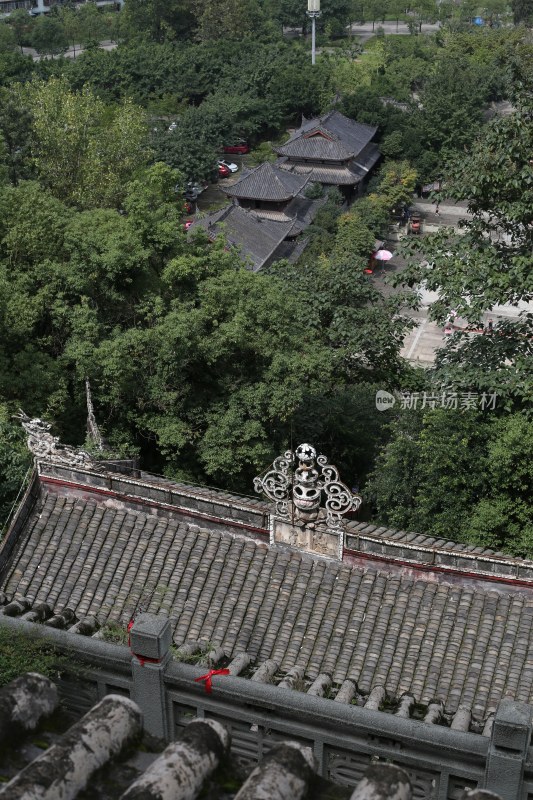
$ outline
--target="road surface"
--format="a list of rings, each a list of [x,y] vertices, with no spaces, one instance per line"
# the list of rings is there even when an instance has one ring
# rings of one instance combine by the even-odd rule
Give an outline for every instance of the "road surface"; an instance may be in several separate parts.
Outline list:
[[[48,59],[57,58],[61,55],[67,58],[75,58],[85,51],[85,48],[81,45],[76,44],[70,47],[64,52],[59,55],[54,56],[43,54],[39,54],[34,48],[28,47],[22,47],[22,51],[24,55],[31,56],[34,61],[46,60]],[[114,49],[119,45],[115,42],[109,40],[100,42],[98,46],[101,49],[109,51]]]
[[[406,310],[406,314],[416,322],[416,326],[405,338],[401,354],[405,358],[412,364],[425,367],[431,367],[435,361],[436,351],[445,345],[449,337],[444,331],[444,327],[437,324],[429,319],[429,307],[437,298],[437,294],[426,290],[420,290],[420,308],[416,311]],[[424,231],[435,232],[440,225],[455,225],[459,219],[467,217],[466,203],[452,203],[447,201],[439,206],[439,215],[435,215],[435,204],[423,199],[415,199],[411,205],[425,216]],[[406,266],[406,261],[394,251],[398,248],[398,241],[388,240],[384,247],[394,253],[393,259],[389,262],[377,267],[373,275],[373,281],[384,294],[389,296],[403,288],[394,289],[387,281],[389,275],[401,272]],[[522,302],[517,306],[506,305],[495,306],[484,314],[481,321],[486,328],[491,319],[495,326],[500,319],[517,319],[522,310],[533,313],[533,303]],[[457,317],[455,321],[456,327],[466,328],[467,321]]]
[[[409,35],[410,33],[407,23],[403,22],[398,23],[389,21],[381,22],[376,21],[374,25],[372,22],[360,23],[352,23],[350,30],[352,35],[358,37],[361,42],[365,42],[375,35],[379,27],[383,28],[386,35],[394,34]],[[422,23],[421,33],[429,34],[438,31],[440,27],[440,23]]]

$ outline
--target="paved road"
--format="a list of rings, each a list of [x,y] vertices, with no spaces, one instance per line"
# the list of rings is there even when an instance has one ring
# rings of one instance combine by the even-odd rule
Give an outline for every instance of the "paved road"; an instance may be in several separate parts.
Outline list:
[[[32,57],[34,61],[45,60],[55,58],[59,58],[60,56],[41,55],[34,48],[28,47],[23,47],[22,51],[24,55],[28,55]],[[81,45],[74,45],[60,55],[62,55],[67,58],[75,58],[85,51],[85,48]],[[114,49],[118,46],[116,42],[108,41],[101,42],[98,46],[101,49],[109,51]]]
[[[408,26],[405,22],[393,22],[388,21],[384,22],[375,22],[377,23],[367,22],[362,24],[358,23],[352,23],[351,28],[351,34],[358,37],[360,41],[364,42],[376,35],[377,27],[382,27],[386,35],[394,34],[409,35],[410,33]],[[440,23],[423,23],[421,33],[433,33],[440,29]]]
[[[429,306],[438,298],[436,293],[424,290],[420,292],[421,303],[417,311],[410,310],[405,312],[417,323],[415,328],[406,335],[401,355],[414,365],[429,367],[434,363],[437,350],[446,345],[449,335],[445,333],[443,327],[428,319]],[[447,202],[440,205],[438,216],[434,214],[434,204],[426,200],[414,200],[413,205],[425,215],[426,223],[424,229],[428,232],[436,231],[440,225],[451,225],[468,215],[465,203],[457,204]],[[406,266],[406,261],[395,252],[399,242],[390,240],[385,245],[394,255],[393,260],[374,270],[373,281],[385,295],[389,296],[397,291],[387,281],[388,276],[401,272]],[[507,305],[494,307],[483,315],[483,325],[487,326],[490,319],[496,324],[500,319],[516,319],[523,310],[533,312],[533,303],[520,303],[518,307]],[[458,317],[455,321],[456,328],[466,328],[468,322]],[[472,332],[471,336],[481,335]]]

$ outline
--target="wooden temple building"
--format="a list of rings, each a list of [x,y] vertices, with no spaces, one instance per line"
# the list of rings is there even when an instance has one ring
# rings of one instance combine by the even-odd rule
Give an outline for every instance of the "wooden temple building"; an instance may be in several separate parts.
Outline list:
[[[204,228],[211,239],[223,232],[229,245],[240,249],[243,259],[254,272],[284,257],[295,262],[307,244],[303,234],[326,199],[313,199],[306,196],[308,187],[315,183],[328,187],[337,186],[348,202],[361,190],[367,177],[380,158],[379,148],[372,141],[378,128],[356,122],[333,110],[322,117],[311,120],[303,119],[300,127],[283,146],[273,148],[279,157],[275,163],[264,163],[249,171],[245,171],[237,182],[222,189],[232,201],[230,205],[195,222],[190,230]]]

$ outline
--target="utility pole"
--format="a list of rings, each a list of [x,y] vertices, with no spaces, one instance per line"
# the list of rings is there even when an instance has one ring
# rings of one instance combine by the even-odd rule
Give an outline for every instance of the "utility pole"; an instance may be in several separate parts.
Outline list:
[[[320,6],[320,0],[308,0],[308,5],[307,16],[310,17],[312,24],[312,64],[314,65],[316,61],[316,18],[321,15]]]

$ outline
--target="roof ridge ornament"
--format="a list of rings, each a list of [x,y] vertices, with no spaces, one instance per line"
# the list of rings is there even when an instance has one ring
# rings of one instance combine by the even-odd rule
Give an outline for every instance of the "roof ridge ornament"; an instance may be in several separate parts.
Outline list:
[[[38,459],[43,459],[70,466],[94,466],[94,460],[88,452],[68,445],[64,445],[60,442],[59,437],[53,436],[50,432],[52,425],[39,418],[30,418],[21,408],[15,418],[19,420],[27,435],[27,446],[31,453]]]
[[[293,451],[289,450],[274,460],[271,468],[261,476],[254,478],[254,489],[257,493],[264,494],[276,504],[276,513],[281,519],[290,521],[295,525],[315,527],[315,522],[326,524],[327,528],[339,530],[343,527],[343,516],[349,512],[357,510],[362,502],[361,496],[352,493],[346,484],[341,481],[336,467],[329,463],[326,456],[317,454],[316,448],[304,442]],[[323,507],[320,503],[324,498]]]

